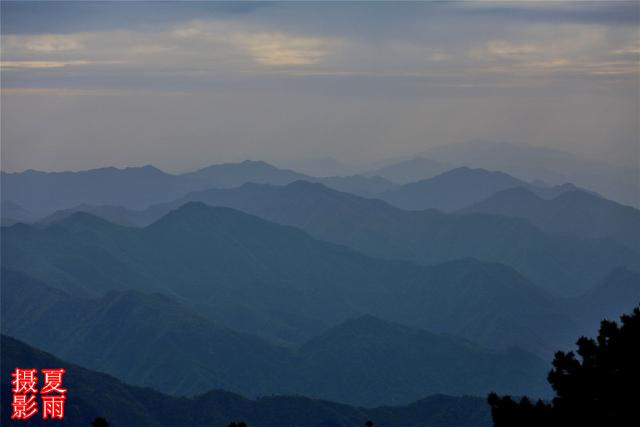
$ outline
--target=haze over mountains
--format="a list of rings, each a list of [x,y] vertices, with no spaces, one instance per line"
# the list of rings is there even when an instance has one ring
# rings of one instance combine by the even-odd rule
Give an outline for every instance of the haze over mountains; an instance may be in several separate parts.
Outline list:
[[[482,395],[488,390],[498,390],[509,393],[545,396],[549,391],[544,380],[548,365],[532,355],[513,348],[501,352],[491,351],[451,336],[439,335],[393,323],[368,315],[350,319],[293,348],[273,344],[254,336],[235,332],[203,318],[183,303],[159,294],[147,294],[131,291],[109,292],[102,297],[89,299],[73,297],[19,273],[2,270],[3,332],[57,354],[72,362],[114,375],[131,383],[178,395],[194,395],[217,387],[252,397],[273,394],[298,394],[362,405],[403,404],[432,393],[469,394]],[[564,304],[565,310],[583,322],[574,332],[591,330],[595,319],[611,317],[640,298],[639,274],[620,270],[593,292]],[[617,299],[613,287],[624,287],[623,300]],[[598,299],[607,298],[607,304],[598,305]]]
[[[435,211],[410,212],[396,208],[378,200],[368,199],[332,190],[320,185],[299,181],[283,187],[249,184],[233,189],[219,190],[215,189],[192,193],[169,204],[153,206],[143,211],[126,211],[121,209],[100,207],[80,208],[119,223],[133,225],[146,225],[172,210],[190,201],[200,201],[212,206],[226,206],[259,216],[268,220],[300,228],[319,239],[345,245],[368,255],[389,259],[402,259],[425,264],[430,264],[468,257],[507,264],[554,294],[576,294],[594,285],[614,268],[638,266],[638,253],[613,240],[570,237],[547,233],[523,220],[503,216],[447,214]],[[46,222],[66,216],[69,212],[61,212]],[[616,237],[607,235],[598,237]]]
[[[332,176],[326,174],[308,175],[287,169],[281,169],[261,161],[248,161],[213,165],[193,172],[178,174],[169,174],[152,166],[132,167],[121,169],[110,167],[77,172],[42,172],[30,170],[19,173],[2,172],[2,200],[29,212],[30,216],[43,217],[57,210],[72,208],[80,204],[99,205],[115,205],[135,209],[142,209],[154,204],[171,201],[190,192],[216,188],[233,188],[248,182],[283,185],[299,180],[321,183],[331,188],[364,196],[382,198],[402,208],[452,210],[459,209],[480,201],[498,191],[517,186],[529,187],[540,196],[557,195],[575,186],[566,187],[559,185],[570,182],[618,200],[614,192],[602,191],[596,186],[558,177],[550,179],[516,171],[513,177],[505,174],[512,169],[483,163],[484,158],[501,158],[496,154],[502,150],[523,157],[517,161],[523,164],[529,154],[535,158],[555,154],[544,150],[478,142],[473,144],[459,144],[454,146],[460,152],[461,162],[444,163],[420,156],[373,169]],[[626,204],[638,206],[640,201],[635,200],[640,192],[636,192],[630,200],[622,200]],[[25,220],[24,213],[21,218],[11,218],[12,212],[5,209],[4,218]],[[475,157],[467,152],[488,151],[486,156]],[[433,149],[434,154],[449,153],[444,149]],[[633,182],[632,176],[626,182]],[[542,184],[546,181],[554,185]],[[480,167],[488,170],[473,169]],[[569,155],[557,155],[563,158]]]
[[[411,263],[370,258],[341,246],[315,240],[300,230],[275,224],[228,208],[215,208],[191,202],[172,212],[145,228],[133,228],[116,225],[85,213],[77,213],[43,228],[20,224],[3,229],[2,265],[9,270],[24,271],[50,285],[78,295],[96,295],[109,290],[131,289],[161,292],[187,300],[203,314],[234,328],[286,341],[298,342],[314,335],[323,328],[361,314],[368,313],[438,332],[446,332],[472,338],[489,347],[519,345],[539,351],[548,350],[571,336],[570,320],[564,319],[551,338],[543,333],[561,315],[555,311],[548,295],[511,269],[500,264],[486,264],[469,259],[428,267]],[[509,328],[498,327],[502,320],[508,321]]]
[[[171,201],[189,192],[211,188],[225,188],[234,187],[248,182],[276,184],[285,184],[301,179],[323,182],[334,188],[366,194],[374,194],[388,189],[394,185],[380,177],[369,178],[362,176],[323,178],[315,178],[289,170],[277,168],[261,161],[245,161],[238,163],[214,165],[192,172],[176,175],[164,172],[152,166],[132,167],[121,169],[110,167],[77,172],[42,172],[30,170],[20,173],[10,173],[2,172],[2,201],[8,201],[33,215],[47,215],[57,210],[73,207],[80,204],[115,205],[130,208],[143,208],[153,204]]]
[[[409,210],[415,210],[436,209],[444,211],[453,211],[468,206],[473,203],[478,202],[500,191],[516,187],[529,187],[541,193],[554,191],[554,188],[538,187],[513,177],[505,173],[489,171],[482,169],[472,169],[465,167],[453,169],[430,178],[407,184],[387,191],[379,195],[380,198],[395,206]]]
[[[187,306],[165,296],[128,291],[112,291],[97,299],[74,298],[18,273],[3,271],[3,331],[81,365],[117,376],[128,382],[176,395],[193,395],[217,388],[235,392],[251,397],[276,394],[297,394],[361,405],[405,404],[433,393],[482,395],[496,389],[510,394],[531,393],[544,396],[550,392],[544,380],[546,363],[531,354],[516,350],[498,352],[485,349],[455,337],[439,335],[389,322],[370,316],[361,316],[324,331],[317,337],[297,347],[286,347],[272,344],[255,336],[233,332],[196,314]]]
[[[89,426],[96,417],[106,417],[111,427],[371,427],[482,427],[500,423],[499,407],[516,407],[493,394],[551,399],[555,391],[547,382],[548,369],[576,365],[558,353],[572,351],[581,336],[594,336],[602,319],[615,319],[640,303],[640,215],[638,2],[494,2],[142,1],[13,1],[0,1],[1,74],[0,267],[1,426]],[[11,373],[15,368],[65,368],[63,386],[69,389],[64,420],[44,420],[41,393],[36,393],[39,412],[26,421],[10,420],[20,408],[12,404]],[[573,399],[558,386],[559,400],[533,409],[545,417],[566,412]],[[628,400],[622,396],[588,405],[591,411]]]
[[[616,320],[621,313],[631,312],[640,300],[640,272],[623,269],[613,270],[600,284],[585,294],[573,300],[568,300],[568,309],[582,328],[582,334],[586,334],[598,328],[602,319]]]
[[[65,367],[65,386],[72,391],[67,396],[65,419],[56,422],[61,426],[90,425],[96,414],[105,417],[114,425],[125,427],[148,426],[183,426],[196,427],[223,426],[234,420],[244,420],[254,427],[280,427],[284,425],[300,427],[350,427],[363,425],[366,420],[373,419],[386,426],[395,427],[419,427],[427,424],[436,427],[487,427],[491,425],[489,410],[484,399],[475,397],[453,397],[437,395],[403,406],[368,409],[320,400],[294,396],[274,396],[251,400],[229,392],[217,390],[188,399],[165,395],[151,389],[131,386],[111,376],[83,368],[27,345],[3,334],[1,339],[3,385],[10,382],[11,367],[24,365],[36,368]],[[11,395],[9,387],[3,387],[1,401],[4,408],[11,407]],[[49,426],[52,422],[36,416],[29,420],[29,426]],[[2,425],[10,425],[9,411],[2,410]]]
[[[611,199],[623,204],[640,208],[640,170],[637,164],[633,167],[612,166],[605,163],[583,159],[564,151],[549,148],[482,140],[476,140],[464,143],[441,145],[426,150],[422,155],[437,161],[501,171],[532,181],[537,180],[554,184],[569,182],[602,194]]]
[[[250,411],[257,425],[274,425],[270,414],[282,412],[282,405],[296,411],[318,411],[308,425],[352,425],[356,417],[373,416],[391,426],[420,425],[419,418],[449,426],[467,425],[483,425],[486,416],[474,399],[441,397],[437,394],[482,396],[490,391],[548,397],[545,374],[554,351],[569,348],[578,335],[591,333],[602,318],[616,317],[640,301],[640,211],[570,182],[548,184],[496,170],[454,166],[457,162],[419,157],[348,176],[312,176],[254,161],[217,165],[189,173],[171,175],[151,166],[121,169],[109,168],[80,172],[2,174],[2,332],[77,364],[173,396],[197,396],[179,401],[184,408],[203,403],[217,405],[220,412],[201,414],[216,421]],[[159,402],[173,402],[177,398],[134,388],[77,367],[90,382],[103,380],[133,397],[136,407],[112,412],[116,418],[135,410],[143,423],[155,423],[151,410]],[[277,397],[253,401],[244,399],[276,394],[297,395],[361,406],[402,405],[433,395],[412,405],[368,410],[302,398]],[[42,354],[6,337],[9,348],[25,355]],[[82,400],[74,416],[85,416],[93,410]],[[213,389],[227,390],[199,395]]]
[[[412,182],[428,179],[455,168],[452,164],[443,163],[421,156],[417,156],[410,159],[390,164],[364,172],[365,176],[379,176],[387,179],[395,183],[402,184],[408,184]]]
[[[452,169],[463,166],[505,172],[526,181],[535,182],[543,182],[553,186],[569,182],[583,188],[587,188],[621,204],[640,208],[640,171],[637,167],[627,167],[613,166],[603,162],[585,159],[565,151],[544,147],[486,140],[472,140],[467,142],[434,146],[418,154],[394,160],[380,161],[371,166],[357,166],[345,164],[330,158],[308,158],[301,162],[291,162],[285,163],[298,171],[297,166],[310,175],[322,175],[324,171],[333,171],[332,175],[344,175],[361,174],[367,176],[379,176],[401,185],[428,179]]]
[[[520,187],[514,187],[497,193],[483,201],[460,210],[461,213],[487,213],[522,218],[548,232],[555,234],[579,237],[600,238],[613,238],[640,253],[640,211],[583,191],[567,191],[549,200],[545,200],[526,188]]]

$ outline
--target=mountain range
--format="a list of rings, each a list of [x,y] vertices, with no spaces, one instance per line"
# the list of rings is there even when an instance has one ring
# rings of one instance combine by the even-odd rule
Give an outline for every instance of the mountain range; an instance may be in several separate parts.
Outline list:
[[[395,185],[381,177],[350,176],[319,178],[309,176],[290,170],[277,168],[265,162],[248,160],[238,163],[217,164],[192,172],[180,174],[170,174],[151,166],[120,168],[111,167],[75,172],[45,172],[30,170],[18,173],[1,172],[0,180],[3,204],[10,203],[10,207],[18,206],[30,215],[42,217],[58,210],[70,208],[81,204],[100,205],[114,205],[127,208],[140,209],[156,203],[168,202],[184,195],[189,192],[211,188],[225,188],[234,187],[249,182],[282,185],[301,179],[320,182],[339,190],[368,195],[386,191]],[[31,218],[23,216],[18,218],[6,217],[14,220],[25,221]]]
[[[625,269],[618,269],[613,271],[600,283],[593,289],[578,297],[567,301],[567,310],[581,327],[580,334],[584,335],[598,329],[600,322],[604,319],[615,321],[619,318],[621,314],[631,312],[640,302],[640,273]]]
[[[435,209],[447,212],[455,211],[475,204],[498,193],[515,188],[524,188],[543,199],[554,198],[566,192],[579,191],[597,196],[595,193],[579,188],[569,183],[553,186],[549,186],[542,183],[529,183],[502,172],[460,167],[442,173],[431,178],[409,183],[386,191],[375,196],[397,207],[408,210],[416,210]]]
[[[612,238],[640,253],[640,210],[614,202],[587,192],[576,190],[564,192],[549,200],[540,197],[528,189],[520,187],[516,187],[499,192],[478,203],[460,210],[459,213],[487,213],[522,218],[550,233],[575,237],[598,238]]]
[[[278,342],[299,345],[331,326],[366,313],[431,331],[464,337],[487,347],[505,349],[516,345],[548,358],[556,349],[569,345],[579,329],[579,322],[563,299],[554,298],[508,267],[467,259],[426,267],[404,262],[379,260],[358,254],[340,246],[318,241],[293,228],[281,226],[234,210],[189,203],[145,228],[118,226],[88,214],[77,213],[44,227],[36,227],[20,224],[3,229],[3,266],[19,271],[26,271],[50,285],[65,290],[75,296],[101,297],[106,291],[136,289],[141,292],[161,292],[179,300],[208,318],[234,329],[252,333]],[[621,277],[632,286],[639,274],[627,269],[623,275],[611,274],[596,285],[616,287]],[[612,292],[611,314],[622,313],[632,293],[616,299],[619,292]],[[609,314],[594,307],[593,317]],[[294,183],[288,187],[272,187],[280,191],[299,187]],[[349,198],[356,196],[336,193]]]
[[[615,236],[587,239],[581,237],[561,236],[546,232],[522,219],[486,214],[448,214],[432,210],[412,212],[400,209],[378,200],[365,198],[333,190],[316,183],[298,181],[286,186],[248,184],[232,189],[214,189],[191,193],[170,203],[153,206],[143,211],[130,211],[112,207],[82,207],[77,210],[86,211],[121,224],[145,226],[188,202],[197,201],[213,206],[231,207],[282,224],[298,227],[318,239],[343,245],[373,257],[408,260],[426,265],[468,257],[509,265],[549,292],[560,295],[577,295],[594,286],[612,270],[619,267],[638,267],[640,254],[613,240]],[[57,213],[46,223],[63,218],[76,210]]]
[[[450,211],[469,206],[505,189],[520,186],[528,187],[543,197],[547,194],[556,195],[575,188],[566,185],[551,187],[540,184],[531,184],[504,173],[464,167],[448,170],[444,164],[436,169],[445,171],[429,178],[400,185],[378,175],[360,175],[321,177],[308,176],[288,169],[280,169],[262,161],[243,161],[245,162],[213,165],[193,172],[174,175],[166,173],[152,166],[134,167],[119,169],[113,167],[76,172],[50,172],[28,171],[20,173],[2,173],[2,215],[5,225],[17,222],[32,222],[56,211],[74,208],[80,205],[109,205],[120,208],[143,209],[155,204],[170,202],[191,192],[212,189],[232,188],[247,183],[284,185],[300,180],[322,184],[330,188],[366,197],[380,198],[400,208],[413,210],[430,209]],[[428,159],[419,158],[410,164],[418,176],[422,166],[432,170]]]
[[[184,304],[160,294],[147,294],[131,291],[112,291],[99,298],[75,298],[19,273],[3,271],[3,299],[2,328],[3,332],[57,354],[67,360],[115,376],[133,384],[146,386],[174,395],[194,395],[215,388],[235,392],[252,397],[276,394],[297,394],[366,406],[404,404],[433,393],[484,395],[492,390],[521,394],[547,395],[550,391],[544,381],[547,363],[521,350],[491,351],[454,337],[436,334],[390,322],[368,315],[348,320],[323,332],[299,347],[276,345],[252,335],[234,332],[195,313]]]
[[[287,366],[288,351],[283,347],[274,345],[255,336],[235,332],[192,312],[188,307],[171,298],[158,293],[146,294],[134,291],[111,291],[98,298],[77,298],[20,273],[2,270],[2,332],[8,334],[84,366],[114,375],[134,384],[150,386],[157,390],[176,395],[191,395],[215,388],[259,395],[272,394]]]
[[[363,314],[369,314],[439,333],[448,333],[470,339],[491,348],[519,347],[547,354],[572,337],[572,322],[554,305],[552,297],[507,266],[465,259],[432,266],[372,258],[338,245],[317,240],[296,228],[276,224],[236,210],[190,202],[143,228],[119,226],[86,213],[77,213],[43,228],[20,224],[3,228],[2,263],[6,269],[27,272],[33,277],[76,296],[99,296],[110,290],[133,290],[164,293],[181,299],[209,318],[241,331],[249,332],[285,342],[301,343],[326,327]]]
[[[300,163],[306,174],[259,161],[217,164],[188,173],[170,174],[153,167],[106,168],[77,172],[1,172],[1,316],[3,381],[8,382],[7,366],[46,363],[69,366],[69,385],[75,389],[64,425],[87,425],[94,416],[104,415],[116,425],[222,425],[243,419],[251,426],[361,426],[367,418],[386,426],[488,426],[489,416],[483,397],[489,392],[546,397],[551,393],[545,379],[554,351],[570,349],[578,336],[592,334],[602,319],[616,319],[640,302],[640,213],[630,171],[612,169],[598,162],[584,162],[560,151],[477,141],[431,149],[419,156],[362,168],[323,158]],[[172,406],[189,416],[170,414]],[[11,397],[3,387],[3,405]],[[6,410],[1,413],[3,425],[8,423]]]
[[[421,155],[436,161],[471,167],[502,171],[529,181],[540,181],[550,184],[561,184],[569,182],[581,187],[587,188],[619,203],[640,208],[640,179],[637,159],[631,159],[628,167],[615,166],[602,162],[584,159],[562,150],[536,146],[484,140],[476,140],[463,143],[441,145],[425,150]]]
[[[1,213],[0,211],[0,216],[3,226],[12,225],[18,222],[32,222],[38,220],[38,217],[25,209],[21,206],[16,203],[9,201],[3,201],[0,205]]]
[[[439,162],[422,156],[417,156],[412,158],[384,165],[384,166],[363,172],[363,175],[373,177],[377,176],[382,177],[392,182],[399,184],[405,184],[428,179],[455,168],[451,164]]]
[[[105,417],[111,425],[123,427],[164,426],[205,427],[215,426],[224,427],[233,421],[246,421],[250,427],[360,427],[368,420],[374,420],[380,425],[391,427],[487,427],[491,425],[489,410],[484,398],[436,395],[402,406],[369,409],[297,396],[268,396],[252,400],[230,392],[214,390],[189,399],[169,396],[150,389],[131,386],[109,375],[86,369],[34,348],[3,334],[1,338],[2,366],[1,378],[3,385],[10,382],[10,372],[17,366],[26,366],[38,369],[56,367],[63,367],[66,371],[62,383],[69,390],[65,404],[65,419],[55,421],[59,426],[88,426],[96,416]],[[28,425],[36,427],[51,425],[51,420],[43,420],[38,414],[29,420],[17,422],[10,420],[8,410],[3,409],[1,413],[1,425]],[[10,387],[2,387],[1,400],[3,408],[11,408]]]
[[[501,141],[481,140],[472,140],[464,142],[436,145],[419,152],[414,155],[382,160],[366,165],[355,166],[346,164],[330,158],[309,158],[302,162],[290,162],[286,164],[293,168],[314,176],[325,176],[329,170],[331,175],[348,175],[356,173],[367,176],[380,176],[400,185],[431,178],[446,171],[462,166],[505,172],[524,180],[553,186],[571,182],[581,187],[595,191],[609,199],[625,205],[640,208],[640,177],[636,159],[628,159],[628,166],[612,165],[601,161],[582,158],[568,152],[553,148]]]
[[[428,179],[406,184],[398,188],[391,189],[378,196],[394,206],[409,210],[437,209],[444,211],[450,211],[459,209],[486,198],[499,191],[528,184],[503,172],[492,172],[482,169],[472,169],[465,167],[460,167],[443,173]]]

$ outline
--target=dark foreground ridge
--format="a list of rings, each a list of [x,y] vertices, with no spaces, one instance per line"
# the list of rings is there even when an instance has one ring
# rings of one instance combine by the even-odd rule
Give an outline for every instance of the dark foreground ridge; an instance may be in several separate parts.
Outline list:
[[[276,396],[250,400],[239,395],[223,391],[212,391],[191,399],[167,396],[151,389],[130,386],[108,375],[89,370],[63,361],[50,354],[38,350],[8,336],[2,335],[2,384],[10,384],[10,372],[16,367],[27,367],[39,369],[49,367],[62,367],[66,369],[64,385],[68,390],[64,420],[54,423],[59,426],[90,426],[97,416],[107,418],[110,427],[179,426],[224,427],[237,420],[243,420],[251,427],[350,427],[363,426],[369,420],[373,420],[377,426],[392,427],[483,427],[491,425],[489,409],[484,399],[473,397],[455,397],[435,395],[406,406],[366,409],[325,401],[295,396]],[[27,421],[10,421],[11,393],[10,387],[2,387],[2,404],[1,425],[6,426],[50,426],[52,421],[40,419],[38,414]]]
[[[495,427],[510,427],[514,426],[527,427],[546,426],[550,427],[573,426],[630,426],[637,425],[638,386],[640,382],[640,306],[635,308],[631,314],[622,316],[620,324],[603,319],[597,339],[582,337],[577,341],[577,356],[572,352],[557,352],[548,379],[557,395],[549,404],[540,400],[534,405],[529,398],[523,397],[517,402],[508,396],[502,397],[492,394],[488,398]]]

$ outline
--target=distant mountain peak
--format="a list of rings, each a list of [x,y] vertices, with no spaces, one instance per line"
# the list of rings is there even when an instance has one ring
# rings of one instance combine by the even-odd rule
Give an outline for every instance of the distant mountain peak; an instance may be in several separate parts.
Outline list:
[[[262,165],[266,165],[271,167],[275,167],[270,164],[264,161],[260,160],[257,160],[247,159],[243,161],[242,160],[241,164],[247,164]]]
[[[440,175],[444,175],[453,174],[466,172],[477,171],[486,171],[485,169],[479,168],[472,168],[468,166],[461,166],[456,168],[455,168],[445,172]]]
[[[511,183],[515,186],[518,185],[525,185],[526,183],[504,172],[488,170],[483,168],[474,168],[466,166],[462,166],[444,172],[431,178],[407,184],[406,186],[412,186],[416,185],[437,183],[442,181],[459,180],[493,179]]]
[[[165,223],[184,220],[192,218],[196,215],[200,216],[208,214],[219,208],[211,207],[200,201],[187,201],[187,202],[170,211],[153,224]]]
[[[202,167],[191,173],[192,174],[204,171],[209,171],[218,169],[223,168],[223,169],[236,168],[254,168],[264,170],[282,170],[264,161],[260,160],[255,160],[247,159],[242,161],[236,162],[229,162],[212,164],[208,166]]]
[[[208,211],[216,208],[211,207],[200,201],[188,201],[174,211],[174,212],[179,211],[185,212],[186,211],[195,211],[204,210]]]
[[[78,229],[79,228],[92,228],[97,226],[100,227],[104,226],[121,227],[95,215],[82,211],[76,211],[58,221],[52,223],[51,226],[62,226],[66,228]]]
[[[285,186],[286,187],[292,189],[305,189],[328,190],[330,189],[321,183],[308,181],[309,180],[297,180]],[[335,191],[337,190],[332,190]]]
[[[168,213],[147,227],[156,229],[168,226],[170,227],[175,226],[181,227],[186,225],[191,230],[201,233],[208,228],[200,225],[205,224],[211,226],[215,224],[220,224],[228,226],[232,224],[241,224],[243,227],[256,222],[266,223],[266,221],[254,216],[238,210],[226,207],[218,206],[211,206],[199,201],[189,201]]]
[[[513,180],[517,179],[508,174],[504,172],[498,171],[494,171],[482,168],[474,168],[467,166],[461,166],[445,172],[433,178],[448,176],[460,176],[475,175],[473,176],[482,175],[490,175],[507,177],[512,178]]]
[[[275,170],[280,169],[275,166],[271,164],[261,160],[255,160],[247,159],[245,160],[235,164],[247,167],[256,167],[264,169]],[[232,165],[235,163],[226,163],[226,165]]]
[[[398,188],[388,191],[381,196],[382,199],[403,209],[415,210],[436,209],[447,211],[453,211],[480,201],[500,190],[520,185],[528,185],[527,183],[503,172],[491,171],[485,169],[463,166],[442,173],[431,178],[406,184]]]
[[[430,178],[452,168],[454,166],[420,155],[396,162],[365,172],[365,175],[370,177],[379,176],[392,182],[399,184],[404,184]]]
[[[155,172],[166,173],[154,165],[148,164],[146,165],[145,165],[138,167],[138,169],[146,171],[151,171]]]

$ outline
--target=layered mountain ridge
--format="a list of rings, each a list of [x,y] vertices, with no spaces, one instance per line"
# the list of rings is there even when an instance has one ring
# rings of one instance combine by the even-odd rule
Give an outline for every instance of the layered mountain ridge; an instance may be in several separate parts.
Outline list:
[[[202,427],[214,425],[227,425],[233,421],[245,420],[251,427],[278,427],[284,425],[299,427],[353,427],[363,425],[365,421],[372,420],[390,427],[420,427],[426,422],[435,427],[486,427],[490,426],[490,415],[484,399],[473,397],[455,397],[436,395],[402,406],[367,409],[321,400],[316,400],[298,396],[267,396],[253,401],[236,394],[218,390],[213,390],[190,399],[172,397],[150,389],[131,386],[103,373],[96,372],[67,362],[3,334],[1,338],[2,359],[3,363],[1,378],[4,384],[10,382],[10,373],[14,366],[29,366],[38,369],[62,366],[66,371],[63,384],[69,389],[65,412],[65,419],[57,422],[61,426],[89,425],[96,416],[105,417],[111,424],[123,427],[154,426],[175,426]],[[11,390],[3,386],[1,397],[3,407],[11,407]],[[48,426],[51,422],[35,415],[28,423],[33,426]],[[2,410],[2,425],[10,425],[9,411]]]

